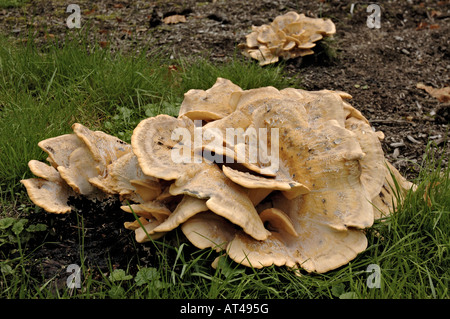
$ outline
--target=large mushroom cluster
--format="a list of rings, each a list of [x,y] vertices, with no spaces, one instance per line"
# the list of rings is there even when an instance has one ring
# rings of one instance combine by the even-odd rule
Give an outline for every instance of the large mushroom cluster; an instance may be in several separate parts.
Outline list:
[[[177,118],[163,114],[142,120],[133,131],[131,145],[100,131],[92,131],[80,124],[73,124],[73,133],[41,141],[39,145],[48,155],[49,165],[33,160],[29,162],[30,169],[38,178],[22,180],[32,201],[50,213],[66,213],[72,210],[67,200],[72,196],[83,196],[100,199],[118,195],[123,202],[122,210],[137,214],[138,219],[130,218],[125,227],[134,231],[138,243],[156,239],[179,226],[190,242],[198,248],[212,248],[225,253],[236,262],[257,268],[272,265],[301,268],[309,272],[325,272],[346,264],[367,247],[364,229],[371,226],[376,218],[389,213],[397,203],[393,188],[393,177],[404,192],[412,187],[385,159],[380,142],[384,134],[374,131],[365,117],[347,102],[350,97],[347,93],[325,90],[312,92],[291,88],[280,90],[270,86],[245,91],[227,79],[219,78],[209,90],[190,90],[186,93]]]
[[[252,32],[246,36],[246,42],[238,45],[242,49],[243,54],[259,61],[260,65],[265,65],[277,62],[281,56],[285,60],[302,56],[314,54],[313,48],[319,40],[326,36],[330,36],[336,33],[336,29],[334,23],[329,19],[315,18],[311,18],[293,11],[291,11],[283,15],[277,16],[270,24],[266,24],[259,26],[252,26]]]

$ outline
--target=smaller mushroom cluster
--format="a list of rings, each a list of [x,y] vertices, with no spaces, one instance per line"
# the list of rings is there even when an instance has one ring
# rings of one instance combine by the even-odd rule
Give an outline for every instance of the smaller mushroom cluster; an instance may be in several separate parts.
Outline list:
[[[312,48],[316,45],[315,43],[324,37],[333,35],[336,31],[335,25],[330,19],[314,18],[307,17],[303,14],[299,14],[293,11],[291,11],[283,15],[277,16],[272,23],[259,26],[252,26],[252,32],[246,36],[246,42],[239,44],[239,48],[243,49],[243,54],[259,61],[260,65],[265,65],[277,62],[281,56],[285,60],[302,56],[314,54]]]
[[[111,196],[120,196],[125,212],[137,214],[138,218],[125,223],[126,228],[134,231],[138,243],[158,238],[180,226],[189,241],[198,248],[212,248],[226,253],[236,262],[257,268],[273,265],[302,268],[309,272],[325,272],[346,264],[367,247],[367,241],[363,230],[371,225],[375,219],[388,214],[396,205],[393,177],[404,192],[412,187],[385,159],[380,142],[384,133],[374,131],[365,117],[347,102],[350,97],[347,93],[324,90],[313,92],[291,88],[280,90],[272,87],[244,90],[227,79],[219,78],[209,90],[191,90],[186,92],[177,118],[163,114],[142,120],[133,131],[131,145],[101,131],[92,131],[80,124],[73,124],[73,133],[41,141],[39,145],[47,154],[50,165],[34,160],[29,162],[30,169],[38,178],[22,180],[33,203],[52,213],[68,213],[71,209],[68,201],[71,196],[83,196],[101,201]],[[270,153],[259,152],[265,144]]]

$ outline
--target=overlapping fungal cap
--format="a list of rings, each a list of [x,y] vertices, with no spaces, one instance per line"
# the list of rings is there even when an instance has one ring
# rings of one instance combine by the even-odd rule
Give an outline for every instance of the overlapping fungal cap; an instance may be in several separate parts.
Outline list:
[[[244,231],[257,240],[263,240],[268,236],[252,202],[244,189],[227,178],[216,163],[208,162],[194,153],[194,123],[188,118],[183,116],[176,119],[166,115],[161,115],[141,121],[132,134],[132,145],[140,166],[145,174],[169,181],[173,181],[168,191],[172,196],[185,195],[206,200],[205,205],[215,213],[226,218],[231,222],[241,227]],[[179,134],[172,134],[178,130]],[[176,227],[177,223],[171,224]]]
[[[218,78],[215,84],[211,88],[206,90],[192,89],[184,94],[184,99],[180,107],[179,113],[179,117],[185,116],[193,120],[202,120],[207,121],[220,119],[234,111],[235,105],[233,97],[237,97],[232,93],[244,91],[240,87],[231,82],[230,80],[222,78]]]
[[[71,207],[68,204],[69,197],[74,195],[73,190],[64,182],[59,173],[55,168],[37,160],[30,160],[28,165],[32,173],[40,178],[32,178],[20,181],[26,188],[30,199],[37,205],[52,213],[63,214],[71,211]]]
[[[51,165],[32,159],[28,164],[32,173],[38,177],[21,181],[26,188],[30,198],[35,204],[52,213],[65,213],[70,212],[71,208],[68,204],[69,197],[85,196],[91,199],[103,200],[111,194],[129,195],[134,198],[138,196],[128,180],[141,178],[143,174],[139,173],[140,169],[134,165],[135,172],[129,172],[132,170],[126,167],[127,159],[132,159],[131,146],[117,138],[100,131],[92,131],[80,124],[76,123],[72,127],[74,133],[47,139],[38,143],[39,147],[48,154],[48,161]],[[123,160],[119,161],[123,156]]]
[[[257,268],[273,265],[304,269],[308,272],[325,272],[346,264],[367,247],[364,229],[371,226],[374,220],[389,214],[397,204],[397,193],[413,188],[385,159],[380,142],[384,134],[373,130],[368,120],[347,102],[352,97],[344,92],[324,90],[313,92],[291,88],[280,90],[272,87],[244,90],[226,79],[218,78],[214,86],[207,90],[192,90],[186,93],[178,118],[160,115],[141,121],[132,133],[131,146],[105,133],[91,131],[79,124],[74,125],[74,133],[42,141],[39,145],[48,153],[50,165],[30,160],[29,167],[38,178],[23,181],[32,200],[49,212],[62,213],[70,211],[67,201],[70,196],[103,196],[118,195],[123,201],[123,211],[135,215],[123,226],[135,232],[137,243],[159,238],[179,226],[190,242],[200,249],[209,247],[226,254],[239,263]],[[297,17],[291,13],[286,19],[277,19],[273,22],[283,29],[292,24]],[[394,177],[399,188],[395,190]]]
[[[384,175],[384,179],[382,187],[380,191],[377,195],[373,197],[371,202],[374,207],[374,215],[375,219],[379,219],[390,215],[396,208],[399,200],[403,199],[406,194],[409,190],[415,191],[417,189],[417,185],[414,184],[405,179],[396,168],[386,161],[385,164]]]
[[[313,18],[291,11],[274,19],[272,23],[259,26],[252,26],[252,32],[246,36],[246,42],[238,45],[243,50],[243,54],[259,61],[261,65],[271,64],[278,61],[280,56],[284,59],[289,59],[307,55],[314,54],[313,48],[316,42],[320,40],[325,36],[332,36],[336,31],[334,23],[329,19]]]
[[[101,175],[97,175],[89,179],[90,183],[104,192],[108,194],[118,194],[123,199],[127,199],[132,201],[141,203],[153,200],[162,192],[160,183],[156,178],[144,175],[139,165],[138,164],[136,156],[131,151],[106,166],[106,172],[105,176]]]
[[[200,248],[221,246],[234,261],[257,268],[272,265],[283,265],[302,268],[309,272],[325,272],[347,263],[366,248],[367,241],[362,229],[370,227],[381,209],[387,215],[389,206],[374,207],[373,203],[378,203],[383,188],[391,181],[386,174],[386,166],[380,142],[384,134],[372,130],[367,119],[347,102],[352,97],[346,93],[325,90],[313,92],[289,88],[279,91],[272,87],[268,87],[240,92],[238,98],[233,99],[235,111],[220,119],[209,122],[203,126],[203,131],[213,128],[222,133],[216,136],[225,136],[227,127],[240,128],[244,139],[223,140],[210,150],[233,157],[233,164],[223,163],[222,170],[230,180],[246,189],[249,197],[254,197],[253,202],[265,227],[271,233],[266,240],[256,240],[224,219],[217,217],[211,218],[211,212],[199,214],[183,223],[182,228],[189,240]],[[263,171],[267,164],[260,155],[256,160],[250,163],[251,134],[265,128],[267,149],[277,141],[279,166],[275,170]],[[240,150],[247,155],[239,165],[235,165]],[[270,131],[276,129],[279,133],[276,141],[272,140]],[[402,184],[403,189],[408,189],[412,184]],[[202,150],[209,149],[207,144]]]

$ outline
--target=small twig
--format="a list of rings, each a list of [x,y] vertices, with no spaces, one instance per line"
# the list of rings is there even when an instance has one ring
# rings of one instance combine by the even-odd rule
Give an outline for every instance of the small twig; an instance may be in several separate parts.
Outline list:
[[[435,17],[437,18],[435,19],[441,19],[439,20],[450,18],[450,14],[443,14]]]
[[[406,123],[411,124],[411,122],[410,121],[402,120],[369,120],[369,122],[374,123]]]

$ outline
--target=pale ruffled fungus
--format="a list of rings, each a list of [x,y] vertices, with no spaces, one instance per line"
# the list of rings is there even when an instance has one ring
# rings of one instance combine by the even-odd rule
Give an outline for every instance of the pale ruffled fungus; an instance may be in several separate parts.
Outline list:
[[[226,254],[236,262],[257,268],[274,265],[321,273],[343,266],[367,248],[367,241],[364,230],[372,225],[375,219],[388,215],[397,206],[398,194],[415,187],[385,160],[380,141],[385,135],[373,130],[368,120],[347,102],[352,97],[344,92],[324,90],[313,92],[291,88],[281,90],[271,87],[245,90],[220,77],[211,89],[187,91],[178,118],[160,115],[141,121],[134,131],[129,145],[104,133],[91,131],[78,124],[73,126],[75,133],[43,141],[39,144],[49,155],[50,165],[30,160],[30,169],[38,178],[23,181],[32,200],[49,212],[62,213],[70,211],[67,201],[70,196],[100,194],[117,195],[124,201],[121,209],[138,217],[124,224],[126,228],[134,231],[138,243],[156,239],[179,227],[193,245],[201,249],[209,247]],[[300,39],[298,17],[303,19],[303,26],[314,24],[292,12],[272,22],[281,30],[295,29]],[[323,21],[322,32],[332,34],[335,28]],[[265,30],[260,37],[247,41],[257,41],[268,38],[272,31]],[[395,190],[394,177],[399,188]],[[307,39],[316,39],[310,34]]]
[[[193,144],[193,136],[194,124],[190,119],[183,117],[176,119],[166,115],[160,115],[153,118],[144,120],[135,128],[132,138],[133,150],[144,173],[165,180],[173,181],[169,189],[170,195],[187,195],[206,200],[206,206],[215,213],[225,217],[232,222],[240,226],[255,239],[260,240],[267,238],[268,234],[258,216],[253,204],[246,194],[243,188],[229,180],[215,163],[208,163],[201,158],[194,156],[193,148],[189,147]],[[182,128],[185,135],[182,140],[182,144],[178,143],[178,137],[171,134],[177,129]],[[185,159],[181,161],[173,156],[178,155],[177,147],[189,146],[181,156]],[[198,162],[194,162],[197,157]]]
[[[40,178],[33,178],[20,181],[26,187],[28,195],[33,202],[47,211],[52,213],[63,214],[71,211],[71,208],[68,204],[69,196],[73,195],[73,190],[64,182],[59,173],[55,168],[37,160],[30,160],[28,165],[33,174]]]
[[[252,32],[246,36],[246,42],[238,46],[243,50],[243,54],[259,61],[260,65],[267,65],[278,61],[281,56],[285,60],[307,55],[314,54],[313,48],[316,42],[320,40],[325,36],[332,36],[336,31],[335,25],[330,19],[314,18],[307,17],[303,14],[299,14],[295,12],[291,11],[274,19],[272,23],[259,26],[252,26]]]
[[[104,200],[111,194],[131,194],[129,187],[124,187],[124,181],[115,187],[106,187],[108,180],[118,176],[114,171],[110,177],[108,170],[117,167],[117,160],[126,154],[131,153],[131,146],[117,138],[100,131],[92,131],[80,124],[76,123],[72,127],[74,134],[67,134],[44,140],[38,143],[39,147],[49,155],[47,159],[51,166],[35,160],[29,161],[29,166],[32,173],[41,178],[32,178],[21,181],[26,188],[31,200],[37,205],[52,213],[66,213],[72,211],[68,202],[70,197],[84,196],[90,199]],[[137,178],[135,173],[129,177]]]
[[[261,174],[265,163],[243,163],[236,169],[224,163],[222,168],[226,176],[246,189],[269,189],[254,203],[264,224],[271,234],[266,240],[256,240],[233,226],[225,227],[226,219],[216,218],[201,223],[199,215],[185,222],[182,228],[188,238],[200,248],[221,246],[230,257],[237,262],[257,268],[274,264],[302,268],[310,272],[325,272],[347,263],[366,248],[367,242],[363,230],[371,225],[381,210],[386,215],[394,202],[384,194],[386,203],[380,200],[387,184],[393,181],[388,176],[380,141],[384,134],[374,131],[362,114],[345,102],[352,97],[343,92],[324,91],[310,92],[288,88],[280,91],[270,87],[240,92],[233,100],[235,111],[224,117],[206,124],[202,129],[215,128],[225,134],[224,129],[231,127],[244,129],[251,128],[279,128],[279,169],[273,174]],[[238,145],[224,139],[222,155],[236,150]],[[282,193],[295,184],[299,191],[290,197]],[[411,188],[412,183],[402,182],[399,186],[404,190]],[[249,142],[245,138],[241,149],[248,150]],[[258,205],[264,199],[264,204]]]
[[[235,105],[232,100],[232,93],[237,92],[242,92],[243,90],[238,86],[234,84],[229,80],[222,78],[218,78],[215,84],[210,89],[206,90],[191,89],[184,94],[184,99],[180,107],[179,116],[186,116],[192,120],[196,120],[200,119],[205,121],[216,120],[228,115],[234,111]]]

